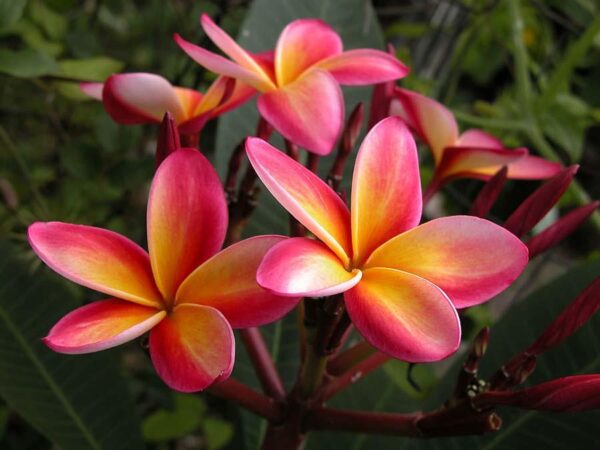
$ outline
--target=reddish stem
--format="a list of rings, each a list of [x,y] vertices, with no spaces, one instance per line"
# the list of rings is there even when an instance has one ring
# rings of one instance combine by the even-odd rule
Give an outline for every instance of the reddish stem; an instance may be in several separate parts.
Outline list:
[[[281,421],[283,413],[280,405],[272,399],[256,391],[232,378],[226,380],[211,387],[210,392],[216,395],[227,399],[262,417],[274,423]]]
[[[314,173],[317,173],[318,169],[319,159],[320,161],[320,155],[310,152],[308,154],[308,158],[306,166],[308,169]]]
[[[319,398],[323,401],[327,400],[348,387],[374,370],[378,368],[390,359],[389,356],[379,352],[376,352],[351,368],[351,369],[334,378],[323,386],[320,391]]]
[[[198,148],[199,150],[199,133],[194,133],[190,134],[180,133],[180,136],[181,146],[187,148]]]
[[[286,396],[284,385],[267,348],[264,340],[258,328],[247,328],[241,330],[241,335],[260,382],[265,393],[276,400],[283,400]]]
[[[307,430],[325,430],[348,431],[356,433],[390,434],[397,435],[419,437],[423,435],[414,423],[423,415],[419,413],[413,414],[402,414],[382,413],[362,411],[341,410],[333,408],[322,407],[314,409],[307,414],[304,425]]]
[[[328,372],[332,375],[338,376],[352,368],[356,364],[376,352],[376,350],[369,344],[365,341],[361,341],[350,348],[342,352],[330,360],[327,367]]]
[[[434,194],[438,192],[442,185],[438,179],[434,176],[430,182],[427,186],[423,194],[423,198],[422,202],[423,204],[423,208],[430,201]]]
[[[304,423],[305,428],[309,430],[326,430],[349,431],[355,433],[384,434],[390,435],[416,437],[455,436],[462,435],[480,434],[500,430],[501,420],[494,412],[486,412],[480,413],[469,410],[452,408],[426,413],[418,413],[405,414],[341,410],[323,407],[309,411]]]

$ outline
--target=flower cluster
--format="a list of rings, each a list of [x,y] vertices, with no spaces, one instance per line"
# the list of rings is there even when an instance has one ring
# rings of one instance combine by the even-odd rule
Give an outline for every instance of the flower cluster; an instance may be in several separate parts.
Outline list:
[[[541,239],[524,244],[521,239],[556,202],[577,171],[529,154],[526,148],[507,149],[498,139],[478,129],[460,134],[451,112],[434,100],[394,85],[409,69],[390,53],[368,49],[343,50],[340,36],[321,20],[301,19],[286,25],[273,50],[256,55],[245,51],[205,14],[200,21],[206,34],[228,59],[175,36],[175,41],[191,59],[219,75],[205,94],[173,85],[159,75],[144,73],[115,74],[101,83],[82,83],[82,91],[101,101],[113,120],[125,124],[160,123],[167,114],[159,144],[159,163],[151,185],[147,213],[148,252],[129,239],[108,230],[59,222],[33,223],[28,230],[31,247],[48,266],[69,280],[107,295],[107,299],[87,304],[63,317],[43,340],[54,351],[77,354],[107,349],[149,333],[149,353],[158,374],[171,388],[187,392],[201,390],[230,376],[236,354],[232,329],[260,326],[280,319],[304,298],[343,297],[341,308],[366,341],[385,355],[413,363],[436,361],[455,353],[461,341],[459,310],[486,302],[504,290],[524,271],[528,261],[528,247],[537,254],[564,237],[599,205],[593,203]],[[345,104],[340,86],[379,84],[377,93],[385,92],[377,123],[370,129],[357,152],[348,202],[317,174],[315,167],[306,167],[259,137],[249,137],[245,144],[251,184],[257,176],[285,210],[303,227],[295,237],[260,235],[223,247],[228,229],[228,206],[221,180],[207,159],[197,149],[188,147],[207,122],[258,94],[257,106],[263,121],[282,135],[290,147],[298,146],[312,152],[311,158],[330,153],[343,132]],[[456,178],[466,177],[489,180],[477,202],[477,214],[445,217],[422,222],[423,199],[416,146],[411,130],[432,149],[436,169],[429,192]],[[596,378],[571,379],[517,392],[507,390],[520,382],[529,358],[539,355],[553,338],[550,334],[524,354],[515,357],[491,391],[478,398],[479,404],[545,405],[550,409],[579,409],[549,396],[565,383],[582,395],[599,385]],[[551,179],[501,226],[483,218],[506,179]],[[362,110],[350,119],[346,152],[350,151],[360,125]]]

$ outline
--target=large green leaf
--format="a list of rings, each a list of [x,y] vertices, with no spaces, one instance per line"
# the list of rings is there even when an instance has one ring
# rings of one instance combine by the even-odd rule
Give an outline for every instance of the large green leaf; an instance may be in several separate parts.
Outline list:
[[[141,449],[140,426],[126,384],[121,376],[113,355],[106,353],[81,356],[58,355],[47,348],[39,341],[60,317],[78,305],[71,294],[53,275],[39,271],[31,275],[27,265],[18,256],[17,250],[5,242],[0,242],[0,338],[0,396],[4,398],[10,407],[63,450],[132,450]]]
[[[316,17],[325,20],[341,35],[346,48],[356,48],[360,47],[383,48],[383,36],[369,1],[363,0],[283,0],[275,2],[267,0],[255,0],[252,5],[242,27],[238,41],[243,47],[253,51],[262,51],[274,48],[278,35],[287,23],[295,19],[305,17]],[[251,102],[242,107],[225,115],[218,125],[216,145],[216,165],[221,174],[225,172],[230,154],[235,147],[244,137],[254,134],[258,118],[255,102]],[[271,196],[263,192],[248,229],[248,234],[273,233],[287,233],[287,217],[282,208],[275,203]],[[360,101],[368,102],[371,88],[351,88],[345,90],[346,108],[347,113]],[[321,161],[321,169],[329,167],[331,156],[325,161]],[[273,144],[283,149],[281,139],[272,139]],[[351,160],[347,167],[347,174],[353,165]]]

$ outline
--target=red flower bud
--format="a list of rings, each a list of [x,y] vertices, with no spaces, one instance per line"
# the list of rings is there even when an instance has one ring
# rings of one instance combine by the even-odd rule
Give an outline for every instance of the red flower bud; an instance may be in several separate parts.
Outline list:
[[[160,126],[156,147],[156,167],[158,167],[165,158],[176,150],[181,147],[180,138],[176,123],[171,113],[167,111],[164,116]]]
[[[508,169],[507,166],[503,166],[493,177],[489,179],[478,194],[473,203],[469,214],[478,217],[485,217],[493,206],[502,190],[506,182]]]
[[[600,201],[596,201],[586,205],[575,209],[559,219],[558,221],[539,234],[531,238],[527,244],[529,251],[530,259],[542,253],[560,242],[578,228],[600,205]]]
[[[600,408],[600,373],[590,375],[583,375],[571,376],[557,379],[528,388],[517,391],[492,391],[484,393],[476,397],[473,402],[476,407],[484,407],[499,404],[507,405],[527,409],[561,412],[577,412]]]
[[[546,329],[543,333],[525,352],[532,355],[538,355],[559,344],[576,331],[600,308],[600,276],[590,285],[571,303],[567,307]]]
[[[382,83],[376,84],[373,89],[370,106],[368,126],[370,130],[374,125],[390,115],[390,106],[396,81],[389,81]],[[392,44],[388,44],[388,53],[395,57],[395,49]]]
[[[505,222],[504,227],[516,235],[521,237],[533,228],[548,212],[557,202],[566,190],[578,169],[578,164],[564,169],[556,175],[548,180],[528,197],[513,213]]]

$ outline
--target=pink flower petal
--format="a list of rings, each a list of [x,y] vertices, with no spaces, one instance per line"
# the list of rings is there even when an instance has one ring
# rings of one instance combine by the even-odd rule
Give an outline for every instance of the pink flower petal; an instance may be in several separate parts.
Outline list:
[[[383,352],[395,358],[410,362],[426,362],[440,360],[455,352],[460,343],[461,330],[457,312],[444,292],[432,283],[415,275],[396,270],[384,268],[374,268],[363,271],[363,278],[359,284],[344,294],[346,308],[356,328],[369,343]]]
[[[238,45],[232,38],[213,22],[211,18],[206,14],[202,14],[200,21],[202,27],[212,42],[234,61],[242,67],[252,72],[262,79],[264,84],[270,85],[273,90],[275,86],[272,79],[255,58]]]
[[[395,57],[386,52],[370,49],[356,49],[347,51],[324,60],[318,63],[316,67],[326,70],[341,84],[346,85],[366,85],[379,83],[399,79],[405,77],[410,69],[406,66]]]
[[[191,58],[196,62],[207,69],[218,74],[238,79],[262,92],[274,89],[274,84],[265,80],[262,76],[223,57],[193,44],[187,41],[177,34],[175,34],[174,39],[181,49]]]
[[[150,334],[150,355],[157,373],[170,388],[183,392],[191,392],[203,390],[215,382],[228,378],[232,371],[235,355],[235,346],[233,332],[229,324],[220,312],[211,307],[191,304],[180,304],[175,307],[171,314],[155,327]]]
[[[449,297],[458,309],[478,304],[487,300],[504,290],[522,273],[528,261],[527,247],[515,236],[501,227],[486,220],[469,216],[452,216],[433,220],[404,233],[385,243],[372,254],[364,267],[388,267],[411,273],[427,279],[442,289]]]
[[[217,173],[204,156],[197,151],[189,149],[180,149],[166,158],[157,170],[150,191],[147,216],[148,236],[148,244],[152,268],[158,287],[166,299],[173,300],[180,284],[195,268],[218,251],[224,242],[227,225],[227,209],[223,190]]]
[[[256,92],[256,90],[250,86],[236,79],[233,90],[229,96],[213,110],[211,117],[216,117],[241,105],[251,98]]]
[[[306,227],[328,246],[340,259],[343,265],[349,264],[351,252],[350,225],[350,214],[345,204],[333,190],[318,177],[300,164],[259,138],[248,138],[246,142],[246,148],[249,159],[261,180],[274,197],[301,223]]]
[[[195,90],[181,87],[174,87],[175,93],[182,107],[183,112],[182,116],[181,121],[185,121],[194,116],[194,114],[198,106],[202,101],[204,96],[199,92]]]
[[[528,180],[545,179],[552,177],[561,171],[563,167],[560,163],[549,161],[539,157],[527,155],[526,156],[514,162],[509,165],[508,177],[512,179],[524,179]]]
[[[79,86],[81,91],[88,96],[97,100],[102,100],[102,96],[104,84],[103,83],[89,82],[83,82],[79,84]]]
[[[443,156],[436,169],[436,178],[446,181],[453,179],[466,177],[487,180],[497,173],[504,165],[508,166],[508,176],[510,179],[511,167],[521,159],[527,156],[527,148],[520,148],[512,150],[506,149],[461,147],[449,146],[444,149]]]
[[[494,136],[488,133],[478,129],[471,129],[461,134],[458,139],[453,145],[463,147],[489,148],[498,149],[504,149],[504,146],[500,140]]]
[[[390,117],[378,123],[366,136],[359,150],[354,169],[351,202],[353,261],[355,266],[360,266],[376,248],[393,237],[419,224],[422,210],[421,191],[417,152],[415,142],[409,131],[398,117]]]
[[[255,89],[238,80],[223,76],[219,76],[211,85],[191,115],[191,119],[180,125],[179,130],[183,133],[193,134],[201,131],[207,121],[239,106],[248,100],[256,93]]]
[[[256,280],[257,270],[266,253],[276,244],[286,240],[284,236],[257,236],[231,245],[204,263],[188,276],[177,291],[176,299],[178,303],[192,303],[210,306],[220,311],[234,328],[241,328],[259,326],[275,321],[282,317],[297,305],[299,298],[280,297],[269,292],[259,286]]]
[[[260,96],[258,100],[258,108],[262,116],[280,133],[287,139],[300,146],[320,155],[325,155],[331,152],[341,132],[344,115],[344,103],[342,93],[338,84],[332,76],[323,70],[309,70],[293,82],[277,90],[271,91]]]
[[[390,108],[391,115],[399,115],[428,145],[432,150],[436,163],[441,160],[443,149],[448,146],[454,145],[458,137],[458,128],[454,116],[446,107],[434,100],[412,91],[399,88],[395,88],[395,97],[392,102]]]
[[[308,68],[320,61],[342,52],[343,46],[340,36],[327,24],[320,19],[300,19],[292,22],[285,27],[278,39],[275,52],[275,69],[277,82],[280,87],[292,82],[296,79]]]
[[[292,238],[275,245],[266,255],[259,267],[256,277],[259,284],[269,290],[282,295],[318,297],[332,295],[349,290],[361,280],[361,272],[357,270],[347,271],[336,255],[323,244],[315,240],[304,238]]]
[[[149,73],[127,73],[125,74],[116,74],[109,77],[104,84],[103,95],[103,102],[106,110],[116,122],[125,124],[158,123],[162,120],[165,112],[169,111],[178,123],[184,119],[184,110],[172,85],[163,77]]]
[[[50,331],[47,337],[43,339],[44,343],[57,352],[69,354],[78,354],[94,352],[114,347],[134,339],[144,334],[160,322],[165,316],[167,312],[117,299],[109,299],[94,302],[76,309],[61,319]]]
[[[141,247],[124,237],[111,231],[93,227],[55,222],[36,222],[28,228],[29,241],[36,254],[52,269],[64,277],[83,286],[142,305],[160,307],[163,302],[154,282],[148,255]]]

